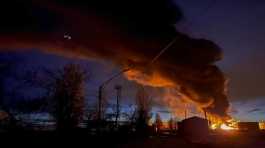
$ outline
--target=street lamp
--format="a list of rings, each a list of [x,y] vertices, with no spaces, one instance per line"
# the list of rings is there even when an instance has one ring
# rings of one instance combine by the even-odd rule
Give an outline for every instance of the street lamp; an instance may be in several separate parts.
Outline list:
[[[102,97],[103,91],[106,85],[112,81],[114,79],[124,73],[130,70],[131,69],[127,68],[125,69],[124,69],[119,72],[115,75],[110,78],[102,83],[99,87],[98,96],[98,120],[102,120],[102,105],[103,95]]]

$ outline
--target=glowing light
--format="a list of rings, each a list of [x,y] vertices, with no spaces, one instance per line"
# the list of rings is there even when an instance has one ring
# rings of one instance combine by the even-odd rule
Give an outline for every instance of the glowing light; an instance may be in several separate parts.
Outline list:
[[[215,120],[215,122],[210,125],[210,129],[214,130],[219,129],[228,131],[229,130],[236,130],[238,129],[238,125],[236,124],[239,122],[233,119],[229,119],[231,120],[228,120],[224,122],[220,120]]]
[[[218,125],[217,124],[213,124],[209,127],[214,130],[218,128]]]
[[[259,124],[259,127],[261,130],[265,130],[265,122],[263,121],[262,120]]]
[[[71,40],[72,39],[71,35],[65,33],[63,37],[65,38],[63,39]]]
[[[227,125],[223,123],[224,124],[221,124],[220,128],[223,130],[234,130],[235,128],[228,126]]]

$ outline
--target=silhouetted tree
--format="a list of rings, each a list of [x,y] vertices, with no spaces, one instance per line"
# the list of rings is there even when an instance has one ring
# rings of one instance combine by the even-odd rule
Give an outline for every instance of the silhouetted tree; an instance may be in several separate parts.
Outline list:
[[[176,119],[175,119],[171,117],[168,121],[168,125],[171,132],[175,132],[177,127],[177,123]]]
[[[42,97],[43,106],[48,106],[44,108],[39,103],[38,105],[44,110],[50,112],[54,117],[56,121],[58,129],[68,129],[76,127],[82,118],[83,117],[84,101],[84,83],[87,79],[87,75],[86,70],[81,69],[80,65],[70,64],[61,69],[62,70],[52,71],[44,68],[37,70],[27,71],[21,79],[25,82],[24,83],[33,88],[41,88],[44,92]]]
[[[135,122],[136,118],[136,114],[137,110],[135,105],[131,104],[130,105],[129,104],[127,108],[128,110],[127,111],[122,113],[126,120],[129,121],[130,124],[133,124]]]
[[[159,114],[157,113],[156,112],[155,120],[154,124],[156,132],[159,133],[162,128],[163,124],[162,120]]]
[[[138,132],[142,133],[142,135],[143,135],[147,134],[148,130],[148,123],[150,119],[151,115],[150,114],[152,102],[152,98],[150,97],[142,85],[140,88],[139,86],[136,96],[136,104],[137,108],[136,123],[136,128]]]
[[[82,119],[83,115],[84,103],[84,86],[85,74],[78,65],[71,64],[64,67],[63,71],[61,71],[59,77],[56,78],[56,82],[55,82],[53,98],[54,104],[54,109],[52,113],[55,118],[57,122],[57,129],[75,128]]]
[[[47,106],[44,110],[48,110],[54,117],[56,121],[58,129],[68,129],[76,127],[83,118],[84,106],[85,102],[84,101],[84,84],[87,79],[87,72],[78,65],[72,64],[68,64],[62,70],[52,71],[44,68],[36,71],[27,71],[24,77],[22,77],[23,81],[31,87],[36,88],[40,88],[44,90],[44,95],[41,97],[44,103],[46,103],[42,105]]]

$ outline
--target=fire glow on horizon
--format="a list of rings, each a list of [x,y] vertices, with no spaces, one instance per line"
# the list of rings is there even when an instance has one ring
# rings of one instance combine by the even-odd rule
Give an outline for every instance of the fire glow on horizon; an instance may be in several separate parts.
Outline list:
[[[238,121],[237,121],[233,119],[229,119],[231,120],[227,120],[226,122],[215,122],[210,125],[210,129],[215,130],[219,129],[227,131],[234,130],[238,130]]]

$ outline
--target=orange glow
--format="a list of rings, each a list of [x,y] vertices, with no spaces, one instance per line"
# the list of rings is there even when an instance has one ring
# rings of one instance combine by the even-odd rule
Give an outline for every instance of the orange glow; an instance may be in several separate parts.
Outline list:
[[[9,117],[8,113],[4,112],[5,111],[0,111],[0,120],[3,120],[8,118]]]
[[[259,124],[259,127],[261,130],[265,130],[265,122],[263,121],[262,120]]]
[[[218,128],[218,124],[213,124],[209,127],[214,130]]]
[[[231,119],[229,120],[228,120],[224,122],[223,122],[220,120],[215,120],[215,122],[210,125],[210,129],[214,130],[219,129],[228,131],[231,130],[236,130],[238,129],[237,124],[239,122],[235,121],[237,120]]]
[[[125,73],[125,77],[126,76],[128,80],[132,80],[144,85],[156,87],[173,87],[177,86],[170,80],[162,76],[159,72],[155,71],[151,73],[147,74],[135,69],[133,69]]]
[[[164,76],[166,75],[158,70],[151,70],[145,69],[142,67],[138,69],[131,69],[123,74],[128,80],[133,81],[146,86],[150,86],[158,88],[163,88],[163,90],[158,92],[161,102],[158,102],[167,106],[172,115],[177,116],[181,118],[187,118],[191,116],[199,116],[204,117],[204,109],[209,107],[214,108],[214,98],[207,98],[200,102],[201,97],[196,91],[189,87],[185,88],[181,86],[182,82],[178,83],[175,78],[173,82],[173,80]],[[217,125],[213,125],[212,129],[220,128],[220,127],[223,122],[223,117],[219,117],[216,115],[211,115],[211,113],[207,113],[207,117],[210,122]]]
[[[223,130],[234,130],[235,128],[228,126],[227,125],[223,123],[224,124],[221,124],[220,128]]]

